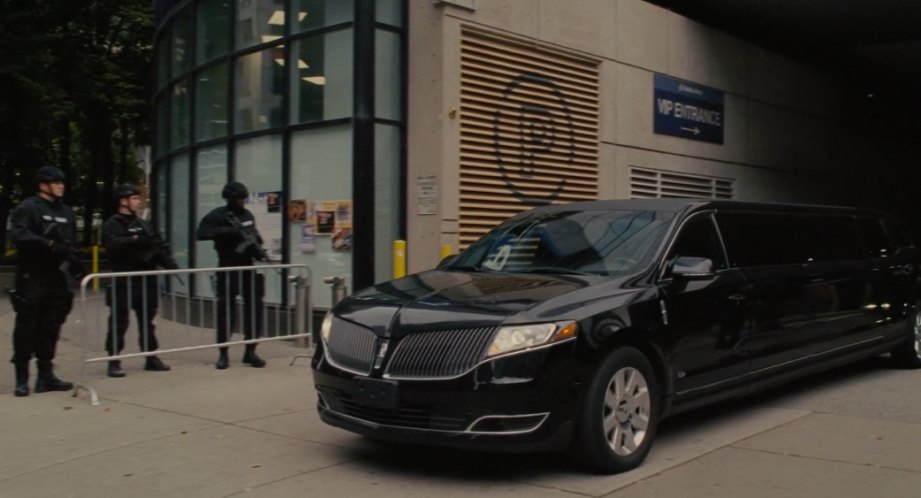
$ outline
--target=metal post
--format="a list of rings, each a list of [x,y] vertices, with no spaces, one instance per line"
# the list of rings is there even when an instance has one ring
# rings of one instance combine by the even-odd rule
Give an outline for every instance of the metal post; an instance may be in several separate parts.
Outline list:
[[[310,289],[308,279],[304,276],[299,275],[297,276],[291,276],[289,279],[295,283],[296,293],[295,323],[296,325],[295,334],[306,334],[310,329],[308,322],[308,316]],[[309,347],[310,343],[307,336],[295,338],[295,347]]]
[[[345,283],[345,277],[339,276],[335,276],[331,277],[325,277],[324,282],[332,285],[331,292],[332,290],[332,305],[334,306],[344,299],[348,294],[348,289]]]

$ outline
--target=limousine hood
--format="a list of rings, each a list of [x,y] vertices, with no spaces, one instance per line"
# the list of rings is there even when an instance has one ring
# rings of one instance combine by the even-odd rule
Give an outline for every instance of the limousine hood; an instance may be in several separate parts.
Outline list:
[[[623,287],[608,277],[573,275],[548,275],[490,272],[468,272],[432,270],[376,285],[353,295],[335,307],[334,312],[337,316],[372,329],[377,335],[399,337],[410,333],[451,328],[471,328],[496,326],[505,323],[526,323],[582,318],[578,310],[598,298],[596,288],[607,289],[600,293],[606,298],[636,292]]]

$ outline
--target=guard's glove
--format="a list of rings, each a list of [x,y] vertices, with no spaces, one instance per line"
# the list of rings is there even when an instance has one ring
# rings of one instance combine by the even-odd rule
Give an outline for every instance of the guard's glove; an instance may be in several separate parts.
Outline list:
[[[147,247],[151,245],[153,238],[145,234],[136,234],[132,236],[135,244],[141,247]]]
[[[68,244],[64,243],[57,242],[51,241],[49,248],[53,255],[60,258],[64,258],[68,257],[71,252],[71,248]]]

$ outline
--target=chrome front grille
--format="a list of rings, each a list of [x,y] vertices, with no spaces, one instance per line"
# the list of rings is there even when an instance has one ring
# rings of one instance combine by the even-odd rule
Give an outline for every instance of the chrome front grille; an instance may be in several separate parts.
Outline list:
[[[390,361],[385,376],[392,378],[450,378],[461,374],[474,367],[482,358],[496,328],[487,327],[485,328],[446,330],[411,334],[402,339],[397,346]]]
[[[326,351],[329,359],[334,365],[356,373],[369,374],[372,369],[375,342],[378,336],[369,329],[338,318],[334,316],[332,320],[332,329]]]

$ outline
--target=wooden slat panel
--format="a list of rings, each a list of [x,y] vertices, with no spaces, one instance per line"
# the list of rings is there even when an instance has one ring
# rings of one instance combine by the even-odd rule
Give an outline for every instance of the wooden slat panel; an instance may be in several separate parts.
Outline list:
[[[598,194],[599,116],[599,83],[598,62],[575,54],[567,54],[553,48],[481,32],[465,26],[462,33],[461,47],[460,134],[460,199],[459,236],[462,249],[504,219],[534,206],[535,201],[557,203],[596,199]]]

